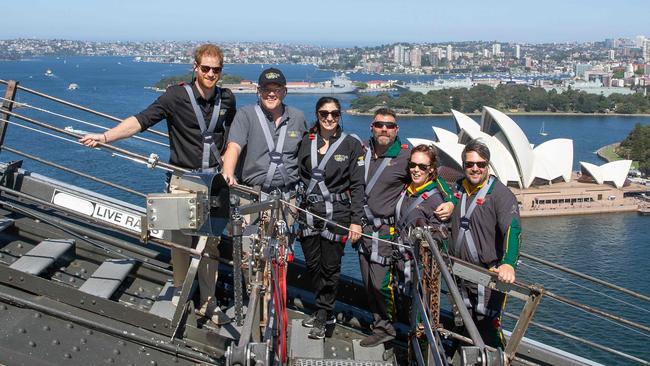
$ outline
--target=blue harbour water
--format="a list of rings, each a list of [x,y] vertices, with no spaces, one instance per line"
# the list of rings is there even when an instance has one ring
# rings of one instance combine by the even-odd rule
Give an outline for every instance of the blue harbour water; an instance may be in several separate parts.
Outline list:
[[[650,296],[650,239],[650,218],[631,213],[524,219],[523,251],[628,288]],[[184,73],[190,70],[189,65],[136,63],[129,58],[109,57],[49,57],[20,61],[0,61],[0,80],[20,80],[21,85],[122,118],[140,111],[152,102],[159,94],[144,88],[152,85],[162,77]],[[94,151],[78,145],[10,125],[5,141],[8,145],[144,192],[160,192],[163,186],[163,172],[147,170],[141,165],[115,157],[104,151]],[[574,140],[574,169],[579,168],[579,161],[603,164],[594,153],[599,147],[622,140],[637,123],[650,124],[650,117],[600,116],[514,116],[515,120],[535,145],[552,138],[568,138]],[[628,329],[545,298],[533,320],[616,349],[650,361],[650,334]],[[561,273],[524,259],[518,267],[518,277],[530,283],[539,283],[555,293],[649,326],[650,306],[644,302],[578,279],[568,278]],[[562,337],[545,333],[532,325],[527,336],[605,364],[632,364],[628,360],[569,341]],[[454,130],[452,117],[410,117],[400,119],[400,136],[405,137],[433,138],[431,125]],[[58,179],[90,188],[130,202],[142,205],[141,199],[27,160],[24,165],[27,169],[54,176]],[[113,126],[112,122],[36,98],[20,91],[17,100],[63,114],[106,126]],[[332,78],[333,72],[319,70],[309,65],[279,65],[290,81],[310,80],[320,81]],[[94,131],[98,129],[26,108],[20,108],[16,112],[63,127],[72,126],[77,130]],[[166,160],[169,152],[163,147],[132,139],[115,144],[146,155],[154,151]],[[370,117],[343,115],[343,127],[365,138],[369,135]],[[289,94],[286,103],[303,110],[309,121],[313,120],[313,108],[318,96]],[[255,80],[263,67],[259,65],[226,65],[224,72]],[[358,262],[352,249],[347,247],[343,266],[346,274],[358,277]],[[386,78],[414,81],[414,76],[387,76],[354,74],[350,77],[355,80],[368,80]],[[237,105],[255,103],[255,95],[238,94]],[[522,303],[512,298],[507,309],[516,314]],[[345,109],[354,95],[340,95]],[[0,158],[4,161],[19,158],[3,151]],[[538,135],[542,122],[549,135],[545,137]],[[80,85],[76,91],[66,89],[71,82]],[[46,69],[51,69],[54,76],[45,76]],[[166,130],[162,122],[156,129]],[[427,81],[430,77],[420,77],[419,81]],[[507,329],[513,322],[505,321]]]

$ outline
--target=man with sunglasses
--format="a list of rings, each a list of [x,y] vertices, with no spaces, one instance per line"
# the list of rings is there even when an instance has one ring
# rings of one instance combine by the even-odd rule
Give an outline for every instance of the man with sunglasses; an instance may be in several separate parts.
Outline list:
[[[299,177],[298,172],[297,154],[300,142],[307,129],[304,115],[300,110],[285,105],[283,101],[287,94],[286,79],[282,72],[275,68],[270,68],[263,71],[260,75],[258,83],[258,103],[242,107],[236,115],[230,131],[227,147],[223,157],[224,161],[223,176],[230,185],[236,184],[235,171],[241,154],[241,183],[248,186],[259,186],[263,192],[269,193],[277,188],[284,193],[294,190]]]
[[[499,280],[506,283],[513,283],[515,279],[515,270],[519,254],[521,229],[518,203],[513,193],[493,175],[489,174],[490,151],[486,145],[476,139],[467,143],[462,153],[463,167],[465,177],[457,182],[457,192],[460,202],[454,210],[452,217],[452,227],[451,254],[462,259],[495,272]],[[470,312],[485,343],[493,347],[504,348],[504,340],[500,324],[502,308],[505,302],[505,294],[482,286],[465,281],[458,283],[461,294]]]
[[[364,233],[373,238],[363,237],[359,245],[359,257],[361,272],[368,297],[369,307],[374,316],[373,333],[359,342],[362,346],[371,347],[394,339],[396,334],[393,324],[396,314],[395,293],[393,283],[394,255],[397,248],[387,242],[394,240],[395,207],[403,189],[410,180],[408,166],[410,151],[406,144],[402,144],[398,136],[399,127],[397,123],[395,112],[387,108],[380,108],[375,113],[370,127],[372,134],[364,156],[365,195],[366,199]],[[436,178],[436,185],[447,202],[437,207],[434,213],[442,221],[449,219],[454,206],[454,198],[449,188],[442,179]]]
[[[217,83],[220,79],[224,60],[222,49],[212,44],[203,44],[194,51],[194,79],[191,83],[171,86],[153,103],[143,111],[122,121],[119,125],[101,134],[88,134],[79,140],[85,145],[93,148],[99,143],[109,143],[126,138],[146,130],[164,119],[167,121],[170,146],[170,163],[185,169],[207,172],[221,171],[221,159],[220,155],[229,127],[234,119],[236,108],[235,97],[230,90],[217,87]],[[216,259],[203,258],[198,274],[201,304],[198,309],[199,314],[206,316],[218,325],[229,320],[218,308],[214,297],[217,280],[217,269],[218,263]],[[176,292],[172,302],[177,302],[178,296],[189,266],[189,255],[184,251],[172,249],[173,283]],[[196,245],[197,240],[178,231],[171,231],[171,241],[185,246]],[[211,258],[217,257],[218,251],[217,247],[219,238],[211,238],[207,247],[212,251]],[[168,177],[168,190],[173,191],[180,175],[174,174]]]

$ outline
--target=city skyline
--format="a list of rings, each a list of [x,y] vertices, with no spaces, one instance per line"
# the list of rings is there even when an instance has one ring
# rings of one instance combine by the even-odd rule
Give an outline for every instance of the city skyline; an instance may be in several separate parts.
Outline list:
[[[440,3],[422,0],[410,1],[397,5],[393,2],[364,0],[343,2],[338,0],[310,5],[293,0],[273,4],[256,0],[243,3],[218,4],[198,3],[181,8],[170,0],[132,2],[121,0],[110,2],[67,0],[52,3],[42,0],[32,2],[11,2],[4,5],[5,21],[0,34],[0,39],[25,38],[56,39],[73,39],[94,41],[207,40],[218,42],[254,41],[309,44],[327,46],[361,46],[405,42],[450,42],[486,40],[527,43],[578,42],[601,41],[606,38],[633,37],[650,33],[642,21],[630,20],[629,14],[642,14],[650,12],[650,1],[628,0],[614,3],[600,0],[586,2],[550,0],[545,2],[543,8],[513,0],[500,1],[495,4],[485,4],[479,1],[467,1],[463,3],[465,10],[458,10],[458,3]]]

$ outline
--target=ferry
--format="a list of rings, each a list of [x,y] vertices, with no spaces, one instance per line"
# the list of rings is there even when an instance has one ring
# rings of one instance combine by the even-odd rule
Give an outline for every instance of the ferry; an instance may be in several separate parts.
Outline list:
[[[325,340],[311,340],[300,323],[314,302],[304,264],[292,258],[280,215],[281,207],[291,207],[279,194],[263,195],[257,190],[241,186],[229,187],[219,174],[192,172],[120,147],[100,143],[100,148],[149,168],[182,173],[178,194],[147,194],[65,166],[66,161],[50,161],[1,143],[0,151],[13,153],[23,159],[9,161],[0,156],[0,320],[0,363],[11,365],[198,365],[475,365],[599,365],[598,363],[526,337],[527,328],[533,324],[569,341],[612,353],[629,363],[648,364],[647,360],[535,323],[533,316],[545,297],[637,330],[643,335],[650,333],[649,327],[557,295],[538,284],[519,282],[509,285],[499,282],[494,274],[439,252],[438,245],[447,234],[444,227],[414,228],[411,234],[415,252],[414,291],[399,300],[400,305],[410,303],[410,315],[398,319],[399,340],[369,349],[358,345],[371,320],[361,282],[342,275],[336,311],[337,320]],[[453,276],[507,293],[513,301],[524,303],[520,314],[506,314],[517,319],[504,350],[496,350],[484,345],[463,304]],[[217,328],[195,314],[195,276],[199,263],[212,252],[200,246],[193,248],[181,247],[163,238],[162,231],[180,229],[199,238],[199,243],[211,236],[220,236],[229,221],[232,227],[231,236],[222,236],[219,283],[216,291],[224,310],[234,318],[233,322]],[[42,97],[48,106],[51,102],[115,122],[120,119],[19,85],[15,82],[0,80],[6,86],[0,114],[0,142],[8,128],[39,126],[35,133],[76,141],[81,135],[75,128],[67,130],[12,110],[17,92]],[[140,198],[144,205],[136,205],[33,171],[27,166],[30,161],[72,174],[96,186],[108,186]],[[169,248],[185,250],[192,259],[177,307],[171,304]],[[649,297],[524,253],[523,257],[649,302]],[[248,230],[242,223],[242,215],[261,211],[267,212],[259,226]],[[457,312],[441,305],[444,294]],[[244,257],[243,238],[250,239],[251,246]],[[238,197],[253,201],[250,205],[237,204]],[[466,331],[457,331],[460,320]],[[162,131],[148,131],[164,138]],[[89,149],[87,154],[99,153],[99,149]]]

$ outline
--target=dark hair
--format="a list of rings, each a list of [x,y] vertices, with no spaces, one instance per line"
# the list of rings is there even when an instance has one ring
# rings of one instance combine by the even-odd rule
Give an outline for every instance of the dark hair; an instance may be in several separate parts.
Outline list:
[[[339,111],[341,111],[341,106],[339,101],[337,98],[326,96],[324,96],[319,99],[316,104],[315,109],[315,113],[316,119],[313,125],[310,127],[309,132],[312,133],[317,133],[319,124],[318,117],[318,112],[323,105],[330,103],[334,103]]]
[[[384,107],[377,109],[374,113],[373,118],[377,117],[379,115],[383,115],[383,116],[387,115],[391,116],[395,119],[397,119],[396,113],[391,109],[389,108]]]
[[[435,180],[437,177],[437,149],[432,145],[421,144],[411,149],[409,157],[409,163],[413,154],[418,152],[426,154],[429,158],[430,164],[433,169],[431,180]]]
[[[462,155],[462,159],[464,163],[466,160],[466,154],[469,152],[476,152],[479,156],[487,161],[490,161],[490,152],[488,147],[482,142],[478,139],[473,139],[466,144],[463,150]]]
[[[194,52],[194,59],[197,64],[199,64],[204,56],[210,56],[217,57],[223,65],[224,57],[223,52],[218,46],[211,44],[203,44],[197,48]]]

